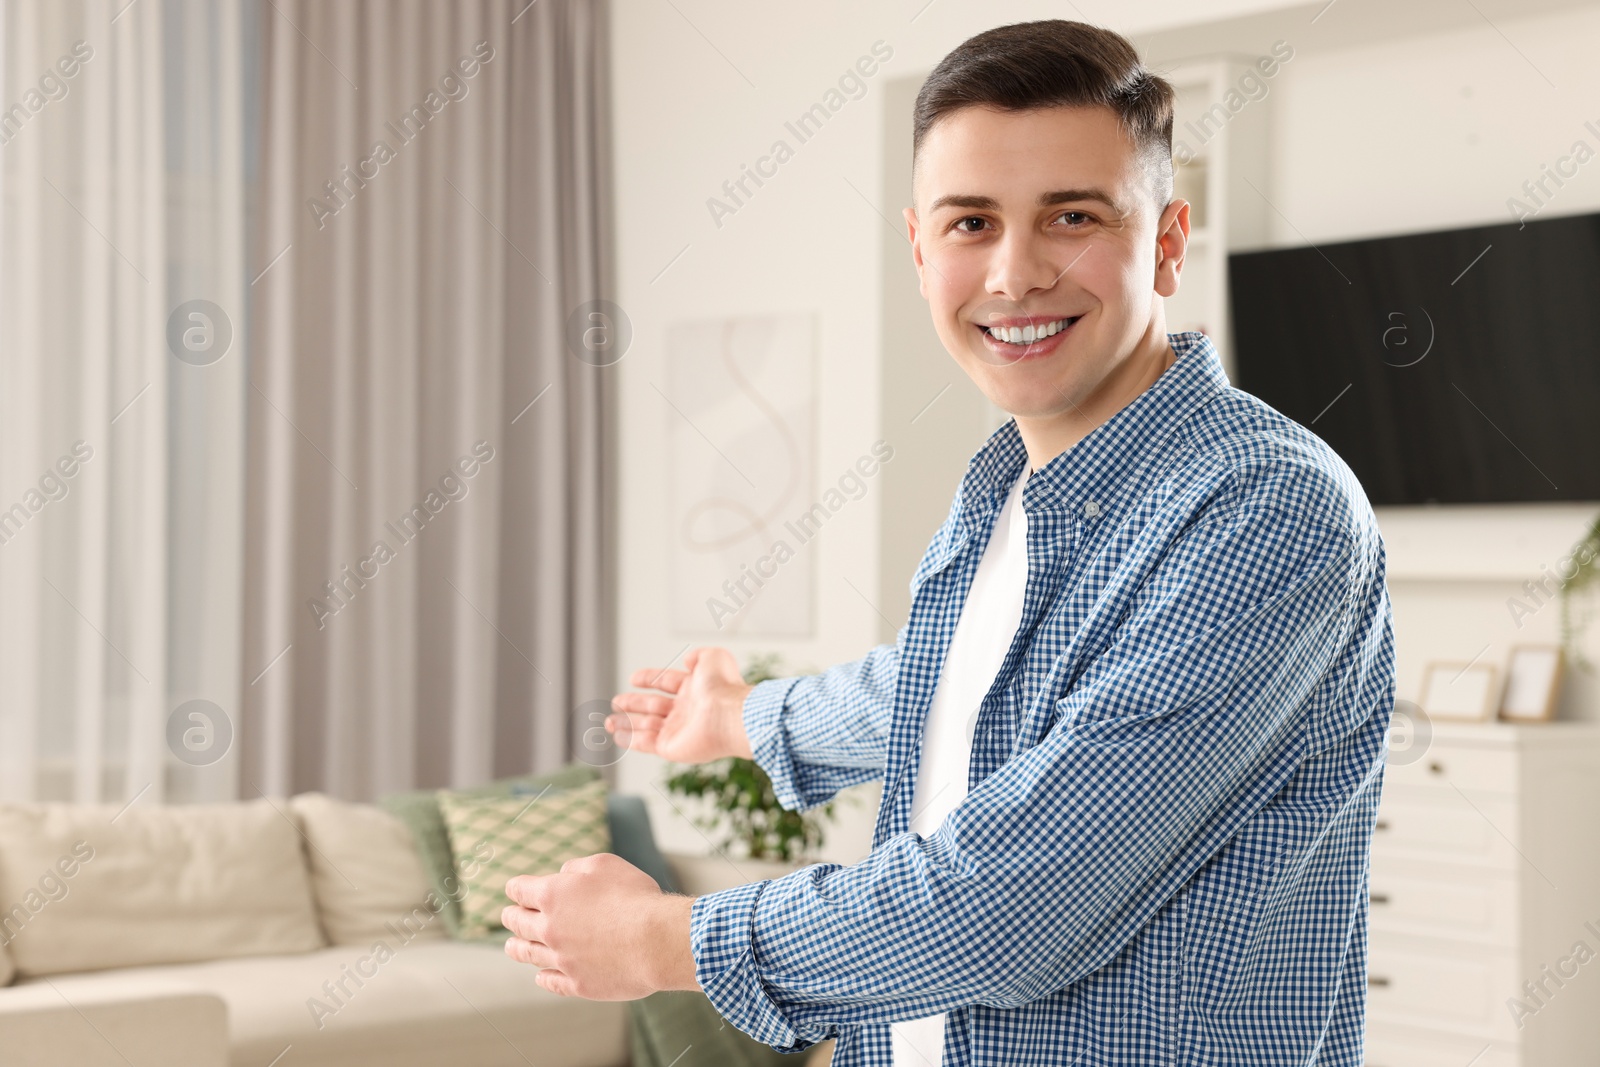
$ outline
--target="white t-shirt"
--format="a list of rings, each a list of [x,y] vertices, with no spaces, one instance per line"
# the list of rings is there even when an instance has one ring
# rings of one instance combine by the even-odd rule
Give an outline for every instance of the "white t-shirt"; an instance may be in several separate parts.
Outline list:
[[[981,703],[992,685],[1020,624],[1028,571],[1026,514],[1020,500],[1031,471],[1025,465],[1000,511],[966,597],[939,675],[925,724],[909,829],[925,837],[933,835],[949,813],[966,797],[974,730]],[[945,1013],[892,1024],[893,1067],[940,1067],[944,1033]]]

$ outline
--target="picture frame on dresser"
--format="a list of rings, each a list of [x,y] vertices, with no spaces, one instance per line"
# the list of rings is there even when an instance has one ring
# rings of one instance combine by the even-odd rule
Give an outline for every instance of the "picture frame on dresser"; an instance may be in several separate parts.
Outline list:
[[[1523,643],[1512,646],[1507,664],[1505,685],[1498,710],[1498,718],[1504,721],[1523,722],[1546,722],[1554,720],[1565,669],[1565,655],[1561,645],[1544,643]]]
[[[1426,663],[1419,705],[1430,719],[1470,722],[1488,722],[1494,719],[1499,700],[1498,688],[1499,672],[1494,664],[1463,661],[1436,660]]]

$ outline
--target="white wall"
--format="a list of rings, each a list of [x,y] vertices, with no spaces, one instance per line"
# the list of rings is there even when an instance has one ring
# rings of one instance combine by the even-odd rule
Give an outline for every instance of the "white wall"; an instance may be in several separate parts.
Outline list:
[[[1466,28],[1295,58],[1273,88],[1273,241],[1283,245],[1515,221],[1508,198],[1534,203],[1521,187],[1583,140],[1600,151],[1600,71],[1593,63],[1593,45],[1600,40],[1600,8],[1592,7]],[[1533,606],[1521,587],[1563,556],[1592,520],[1596,505],[1505,506],[1478,508],[1378,508],[1388,547],[1396,620],[1399,696],[1416,700],[1427,659],[1472,659],[1504,665],[1511,643],[1557,641],[1560,607],[1552,604],[1518,624],[1506,601],[1514,596]],[[1600,159],[1593,159],[1555,192],[1537,218],[1600,211]],[[1565,717],[1600,718],[1600,699],[1592,676],[1572,674],[1563,709]],[[1587,655],[1600,663],[1600,634],[1588,634]]]
[[[1202,16],[1226,28],[1280,15],[1307,23],[1295,57],[1272,87],[1277,156],[1271,195],[1278,209],[1311,241],[1506,219],[1504,200],[1581,135],[1584,118],[1600,119],[1600,75],[1584,62],[1584,46],[1600,38],[1600,16],[1594,8],[1515,21],[1485,0],[1497,28],[1467,26],[1384,43],[1318,50],[1318,43],[1363,36],[1348,23],[1372,16],[1354,0],[1345,0],[1312,26],[1319,4],[1288,9],[1271,3],[1147,3],[1133,10],[1104,3],[957,3],[953,0],[864,5],[828,0],[789,10],[722,2],[614,0],[613,37],[618,300],[631,319],[635,337],[620,370],[621,524],[620,689],[632,667],[664,665],[688,643],[725,643],[737,653],[778,649],[790,664],[820,667],[858,657],[878,640],[883,622],[857,591],[879,589],[879,519],[872,495],[832,519],[816,543],[818,636],[787,643],[671,634],[667,626],[666,544],[658,531],[667,509],[664,439],[671,412],[652,384],[662,382],[665,327],[681,319],[803,310],[819,313],[820,479],[847,466],[879,436],[879,276],[883,227],[899,227],[899,203],[876,202],[882,186],[880,105],[886,80],[926,71],[965,37],[996,24],[1046,17],[1085,17],[1128,34],[1159,35],[1169,49]],[[1509,528],[1478,533],[1479,550],[1464,552],[1473,585],[1400,578],[1392,584],[1401,639],[1400,695],[1413,696],[1422,658],[1435,655],[1500,656],[1509,640],[1553,640],[1556,610],[1543,610],[1520,632],[1508,625],[1503,599],[1574,539],[1590,508],[1516,509]],[[705,202],[785,134],[784,123],[810,106],[879,39],[893,49],[861,99],[850,101],[732,216],[716,226]],[[663,847],[703,851],[706,842],[655,790],[664,766],[653,757],[629,754],[620,763],[619,787],[648,796]],[[1425,515],[1387,508],[1381,518],[1401,570],[1427,565],[1440,529]],[[848,863],[868,852],[877,792],[868,785],[831,836],[825,857]],[[1549,214],[1595,210],[1600,201],[1599,161],[1566,187]],[[1445,531],[1455,543],[1476,528],[1451,517]],[[1519,48],[1562,89],[1554,92],[1516,52]],[[929,473],[953,488],[964,465]],[[1280,219],[1285,244],[1299,240]]]
[[[1302,54],[1285,66],[1276,86],[1274,189],[1273,235],[1278,243],[1292,244],[1515,221],[1505,204],[1509,197],[1527,198],[1521,187],[1583,138],[1600,150],[1600,135],[1583,128],[1589,120],[1600,130],[1600,68],[1594,64],[1594,47],[1600,40],[1600,6],[1546,15],[1326,53]],[[1585,166],[1550,201],[1545,217],[1600,211],[1600,159]]]

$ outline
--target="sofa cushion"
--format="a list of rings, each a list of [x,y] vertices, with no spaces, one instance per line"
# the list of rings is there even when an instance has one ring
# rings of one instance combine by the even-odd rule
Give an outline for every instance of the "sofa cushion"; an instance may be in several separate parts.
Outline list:
[[[499,915],[511,903],[504,890],[507,880],[519,874],[555,874],[567,860],[611,850],[606,813],[606,782],[597,780],[578,787],[531,796],[488,797],[440,791],[439,803],[450,837],[463,893],[461,900],[461,937],[486,937],[503,928]]]
[[[447,902],[440,914],[445,930],[452,936],[459,936],[461,887],[456,878],[448,833],[440,813],[435,789],[384,796],[379,803],[405,822],[411,830],[423,863],[429,872],[432,889]],[[509,795],[519,785],[530,786],[537,790],[547,785],[557,789],[568,788],[599,779],[599,772],[592,766],[574,762],[554,771],[504,779],[457,792],[491,795]]]
[[[148,964],[279,953],[303,953],[323,946],[298,830],[288,813],[264,798],[249,802],[180,806],[136,805],[128,807],[58,803],[0,804],[0,901],[14,902],[0,920],[10,938],[9,951],[20,977]]]
[[[315,792],[297,795],[288,802],[307,843],[306,854],[319,920],[331,945],[368,944],[389,934],[391,925],[428,940],[448,936],[438,916],[446,901],[434,892],[410,828],[394,814],[374,805],[353,803]]]
[[[232,1065],[287,1067],[442,1067],[459,1064],[487,1067],[616,1067],[627,1064],[627,1002],[601,1002],[559,996],[537,986],[537,969],[508,958],[501,944],[440,940],[403,942],[390,934],[382,958],[368,946],[336,946],[305,954],[214,961],[55,977],[49,981],[73,1001],[118,990],[186,989],[216,995],[226,1003]],[[27,985],[0,991],[0,1003]],[[160,1057],[134,1060],[139,1064],[166,1064]]]

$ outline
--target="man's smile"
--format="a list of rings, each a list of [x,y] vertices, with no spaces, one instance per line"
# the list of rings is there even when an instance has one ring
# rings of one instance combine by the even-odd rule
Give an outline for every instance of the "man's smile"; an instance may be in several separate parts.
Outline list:
[[[1082,318],[1082,314],[1053,318],[1042,316],[1009,318],[987,325],[974,324],[986,348],[1007,362],[1038,358],[1053,352],[1061,345],[1075,323]]]

